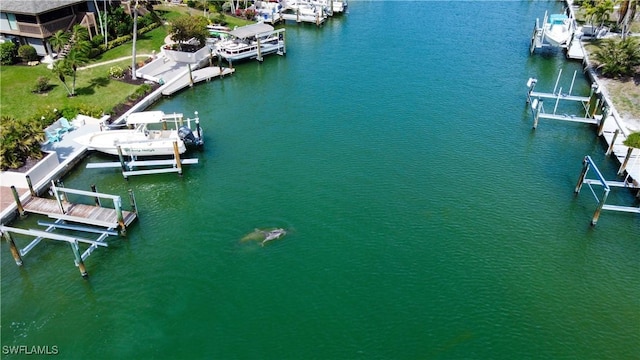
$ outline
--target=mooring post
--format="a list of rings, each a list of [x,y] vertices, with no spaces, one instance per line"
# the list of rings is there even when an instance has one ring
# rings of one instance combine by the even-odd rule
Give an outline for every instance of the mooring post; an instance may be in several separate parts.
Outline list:
[[[587,111],[588,113],[592,113],[592,108],[597,95],[597,91],[598,85],[595,83],[591,85],[589,99],[587,103]]]
[[[127,170],[126,165],[123,154],[122,149],[120,145],[117,145],[117,150],[118,156],[120,163],[123,175],[126,180],[127,178],[128,177],[124,174]]]
[[[588,161],[586,156],[583,161],[583,167],[577,184],[575,188],[574,193],[577,194],[579,193],[586,177],[586,175],[590,167],[590,165]]]
[[[298,9],[300,8],[296,9],[296,22],[299,23],[300,21],[300,9]]]
[[[52,179],[52,189],[58,205],[60,210],[62,214],[66,214],[61,198],[61,197],[57,188],[55,185],[54,181]]]
[[[120,197],[119,196],[113,199],[113,200],[117,218],[117,221],[121,231],[121,235],[125,235],[126,234],[126,230],[123,213],[122,208],[122,202]]]
[[[15,261],[18,266],[22,266],[23,262],[19,251],[11,235],[8,231],[4,231],[2,235],[6,238],[5,239],[9,244],[12,255]]]
[[[529,78],[527,82],[527,86],[529,90],[528,90],[526,103],[528,104],[532,102],[531,95],[534,90],[535,86],[537,82],[537,79],[533,78]]]
[[[262,54],[261,51],[261,44],[259,36],[257,39],[257,55],[256,59],[260,62],[264,61],[263,60]]]
[[[180,158],[180,155],[178,147],[177,141],[174,141],[173,143],[174,153],[174,157],[176,162],[176,166],[178,170],[179,175],[182,176],[182,166]]]
[[[19,195],[15,186],[11,185],[13,186],[10,187],[13,194],[13,196],[17,206],[17,210],[20,216],[23,217],[25,216],[25,212],[20,200]]]
[[[598,136],[602,136],[602,135],[604,131],[604,126],[605,122],[607,119],[611,114],[611,110],[607,107],[602,113],[602,116],[598,126]]]
[[[617,173],[618,176],[622,175],[626,169],[627,166],[634,148],[630,147],[628,147],[627,153],[624,160]]]
[[[193,87],[194,83],[192,73],[191,65],[189,62],[188,66],[189,78],[190,83],[190,87]]]
[[[69,241],[69,243],[71,247],[74,254],[75,260],[75,265],[78,267],[81,274],[83,278],[87,278],[88,274],[85,266],[79,251],[79,248],[77,240],[73,241]]]
[[[589,114],[592,119],[596,114],[598,107],[600,104],[600,98],[597,98],[596,101],[595,105],[592,112]]]
[[[605,154],[606,155],[608,156],[609,155],[613,152],[613,148],[617,139],[617,138],[620,133],[620,129],[618,127],[614,132],[614,134],[612,140],[608,149]]]
[[[95,198],[95,202],[96,206],[101,206],[101,202],[99,197],[97,195]],[[95,184],[91,184],[90,187],[92,192],[97,193],[97,189]]]
[[[218,65],[221,78],[222,76],[223,70],[222,63],[222,59],[221,54],[218,53]]]
[[[537,105],[534,110],[535,110],[534,121],[533,129],[536,129],[539,121],[539,116],[541,109],[543,105],[543,101],[544,100],[540,99],[537,101]]]
[[[37,195],[33,188],[32,181],[29,175],[26,175],[25,178],[27,182],[28,186],[31,196],[36,197],[34,196],[38,196]]]
[[[166,130],[168,129],[167,125],[166,120],[162,120],[161,125],[162,123],[162,130]]]
[[[594,213],[591,223],[592,227],[596,225],[603,207],[605,203],[608,196],[610,190],[605,188],[602,199],[599,202],[595,212]]]
[[[128,192],[130,200],[131,207],[133,212],[137,215],[138,213],[137,207],[134,194],[131,188],[130,190],[129,188]]]

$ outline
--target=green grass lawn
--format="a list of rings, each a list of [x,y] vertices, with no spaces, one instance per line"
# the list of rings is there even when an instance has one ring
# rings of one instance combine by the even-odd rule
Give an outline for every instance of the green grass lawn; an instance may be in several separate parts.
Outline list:
[[[63,85],[44,64],[33,67],[16,65],[12,66],[1,66],[0,71],[0,115],[26,119],[34,116],[39,110],[61,108],[65,106],[78,106],[82,104],[99,108],[108,113],[114,106],[123,101],[134,92],[137,86],[128,84],[109,78],[108,71],[109,67],[115,65],[126,67],[128,62],[124,60],[122,63],[112,64],[77,71],[76,88],[77,96],[71,98],[67,97],[67,92]],[[33,94],[31,89],[39,76],[46,76],[50,78],[50,83],[53,88],[45,94]],[[72,77],[68,76],[66,80],[69,87],[71,87]]]
[[[21,65],[4,66],[0,67],[0,115],[23,119],[27,119],[34,116],[39,110],[46,109],[51,110],[65,106],[73,106],[86,105],[99,108],[108,113],[112,108],[121,103],[136,90],[137,86],[128,84],[109,78],[108,71],[111,66],[117,65],[127,69],[131,64],[131,60],[124,60],[118,63],[99,66],[77,71],[76,90],[77,96],[71,98],[67,97],[67,92],[60,80],[43,64],[33,67]],[[164,25],[139,36],[137,40],[137,54],[151,54],[154,49],[158,53],[169,30],[169,26]],[[108,51],[91,60],[87,65],[98,63],[132,55],[132,42],[129,42]],[[189,13],[195,15],[202,12],[184,7],[172,6],[161,8],[160,16],[168,20]],[[35,94],[31,92],[39,76],[45,76],[50,78],[51,90],[45,94]],[[239,25],[245,25],[252,22],[227,16],[230,26]],[[72,77],[68,76],[66,80],[69,87],[71,87]]]

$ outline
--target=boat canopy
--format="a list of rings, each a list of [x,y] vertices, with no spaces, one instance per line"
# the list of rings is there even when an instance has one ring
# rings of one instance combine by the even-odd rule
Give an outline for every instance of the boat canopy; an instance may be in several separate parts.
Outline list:
[[[270,25],[262,23],[258,23],[249,25],[240,27],[231,31],[230,34],[238,38],[244,39],[252,37],[261,34],[273,31],[274,27]]]
[[[156,123],[161,123],[163,120],[164,115],[165,115],[163,111],[148,111],[144,112],[133,113],[128,116],[126,121],[127,125],[143,124]]]

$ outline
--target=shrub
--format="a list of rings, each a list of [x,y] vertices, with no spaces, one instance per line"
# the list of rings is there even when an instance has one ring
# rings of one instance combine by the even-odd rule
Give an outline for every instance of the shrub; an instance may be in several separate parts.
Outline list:
[[[124,70],[119,66],[111,66],[109,70],[109,75],[111,78],[115,78],[119,79],[124,77]]]
[[[96,57],[102,53],[102,52],[99,47],[94,47],[96,48],[91,48],[87,54],[88,58],[92,59]]]
[[[18,55],[24,62],[33,61],[38,59],[38,56],[36,50],[33,46],[29,45],[21,45],[18,49]]]
[[[94,36],[91,42],[95,48],[96,47],[97,47],[104,44],[104,36],[97,34],[99,35]]]
[[[196,6],[196,4],[194,0],[187,0],[187,3],[186,1],[187,6],[191,8],[195,8]]]
[[[50,87],[49,81],[49,77],[43,76],[39,76],[34,87],[33,88],[33,92],[39,93],[46,92]]]
[[[10,65],[14,63],[15,62],[16,52],[16,45],[12,42],[8,41],[1,44],[0,45],[0,64],[3,65]]]

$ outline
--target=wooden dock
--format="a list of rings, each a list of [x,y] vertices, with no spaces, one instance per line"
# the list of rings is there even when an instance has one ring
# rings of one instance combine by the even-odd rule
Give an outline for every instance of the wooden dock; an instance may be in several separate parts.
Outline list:
[[[23,203],[23,207],[26,212],[44,215],[52,218],[91,225],[96,225],[108,228],[117,228],[119,224],[116,209],[106,208],[93,205],[66,203],[63,208],[63,212],[56,199],[49,199],[37,197],[31,197]],[[129,226],[137,217],[136,213],[127,211],[122,211],[125,226]]]
[[[14,186],[12,188],[19,215],[30,213],[45,215],[51,218],[83,224],[103,227],[107,229],[118,229],[122,235],[126,234],[126,229],[137,217],[137,211],[133,192],[129,189],[129,194],[131,205],[133,211],[123,211],[121,196],[98,193],[92,185],[92,191],[77,190],[58,186],[52,181],[51,189],[55,199],[39,198],[30,186],[30,196],[21,201]],[[69,194],[91,197],[96,205],[77,204],[66,201]],[[104,200],[110,200],[113,204],[113,208],[103,206]]]
[[[236,70],[232,68],[209,67],[204,68],[193,71],[183,76],[174,82],[166,86],[162,91],[162,95],[166,96],[170,96],[188,86],[192,86],[196,83],[204,81],[209,81],[214,78],[231,74]]]

